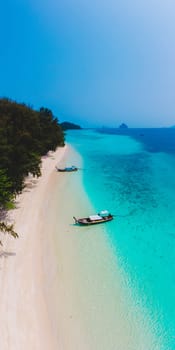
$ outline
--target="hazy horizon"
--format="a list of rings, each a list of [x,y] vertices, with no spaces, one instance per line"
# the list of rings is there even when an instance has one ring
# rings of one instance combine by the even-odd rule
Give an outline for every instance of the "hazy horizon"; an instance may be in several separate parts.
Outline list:
[[[175,47],[174,43],[175,21],[175,6],[172,0],[163,1],[153,0],[146,0],[141,3],[137,0],[123,0],[122,2],[111,0],[107,2],[95,1],[66,0],[57,2],[56,0],[26,0],[24,4],[22,0],[9,0],[2,4],[0,27],[2,32],[0,63],[1,70],[0,89],[0,97],[5,96],[31,105],[35,108],[42,106],[50,108],[60,121],[70,121],[86,127],[108,126],[117,128],[123,121],[130,127],[167,127],[175,125]]]

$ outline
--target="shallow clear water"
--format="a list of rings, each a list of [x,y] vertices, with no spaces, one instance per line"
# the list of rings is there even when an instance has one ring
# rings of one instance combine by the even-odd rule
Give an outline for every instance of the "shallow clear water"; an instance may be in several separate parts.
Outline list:
[[[124,283],[126,288],[130,290],[136,304],[140,305],[152,321],[150,325],[156,335],[162,339],[163,349],[175,349],[175,214],[175,129],[130,129],[122,131],[118,129],[69,131],[66,138],[79,152],[82,156],[84,161],[83,178],[85,188],[91,201],[97,212],[102,209],[107,209],[116,215],[115,220],[105,225],[108,238],[117,256],[117,262],[126,274]]]

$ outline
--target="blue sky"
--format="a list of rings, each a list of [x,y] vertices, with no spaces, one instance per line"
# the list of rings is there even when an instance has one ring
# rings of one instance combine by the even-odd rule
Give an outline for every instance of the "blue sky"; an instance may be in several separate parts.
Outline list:
[[[123,121],[132,127],[139,127],[166,126],[175,124],[175,4],[173,0],[142,0],[110,0],[106,1],[98,0],[24,0],[7,0],[1,4],[0,22],[1,42],[0,67],[0,95],[28,103],[37,108],[44,106],[51,108],[53,112],[61,121],[68,120],[79,123],[83,126],[100,126],[104,125],[117,126]]]

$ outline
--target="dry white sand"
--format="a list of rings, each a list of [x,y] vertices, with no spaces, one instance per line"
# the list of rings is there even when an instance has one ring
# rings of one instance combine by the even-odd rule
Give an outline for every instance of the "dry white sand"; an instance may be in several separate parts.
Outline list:
[[[140,325],[134,312],[129,312],[134,307],[126,303],[126,296],[123,291],[121,274],[116,269],[116,261],[105,235],[105,225],[94,227],[81,227],[73,226],[72,216],[80,216],[93,213],[93,209],[83,189],[81,171],[73,173],[59,173],[55,171],[55,165],[61,160],[61,165],[70,164],[82,166],[80,157],[68,146],[52,154],[43,160],[42,177],[36,180],[29,179],[28,187],[17,200],[17,208],[12,213],[12,218],[15,222],[15,228],[21,237],[15,241],[6,237],[0,259],[0,349],[5,350],[106,350],[152,350],[160,349],[159,345],[154,342],[154,338],[149,332],[145,318],[140,318]],[[138,306],[134,305],[135,311]]]
[[[5,236],[5,240],[2,235],[3,247],[0,252],[0,328],[1,332],[0,339],[0,350],[52,349],[56,349],[56,341],[53,335],[52,326],[44,288],[46,282],[43,270],[43,264],[46,263],[49,269],[53,263],[52,257],[47,250],[47,244],[51,238],[50,234],[44,238],[42,232],[42,228],[47,218],[45,215],[47,210],[47,193],[52,185],[52,177],[57,175],[55,165],[63,158],[67,147],[59,148],[56,152],[50,152],[48,156],[43,158],[42,167],[42,176],[37,179],[29,176],[26,180],[27,186],[21,195],[17,197],[16,206],[17,208],[10,213],[11,222],[15,222],[15,229],[19,235],[19,239],[14,240]],[[45,245],[46,250],[43,249],[43,240],[46,239]]]

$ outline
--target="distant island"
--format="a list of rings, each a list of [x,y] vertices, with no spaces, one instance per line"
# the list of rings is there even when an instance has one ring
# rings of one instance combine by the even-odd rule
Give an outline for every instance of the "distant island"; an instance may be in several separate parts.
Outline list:
[[[66,130],[81,129],[82,129],[79,125],[69,122],[63,122],[59,124],[61,125],[61,126],[64,131]]]
[[[118,127],[121,129],[125,129],[129,127],[124,123],[123,123]]]

